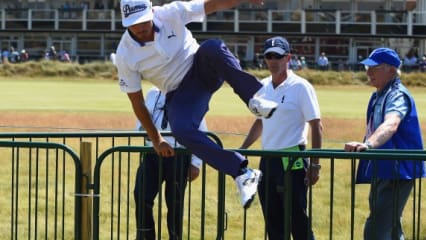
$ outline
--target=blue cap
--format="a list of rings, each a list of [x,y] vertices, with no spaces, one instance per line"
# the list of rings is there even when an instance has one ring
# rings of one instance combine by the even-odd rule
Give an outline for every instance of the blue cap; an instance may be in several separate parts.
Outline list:
[[[401,61],[398,54],[393,50],[388,48],[378,48],[371,52],[371,53],[368,58],[360,62],[360,63],[365,65],[368,66],[376,66],[385,63],[397,67],[395,68],[399,68]]]
[[[273,37],[266,40],[264,46],[264,54],[271,52],[278,53],[276,54],[284,55],[290,53],[290,47],[288,42],[285,38],[277,36],[278,37]]]

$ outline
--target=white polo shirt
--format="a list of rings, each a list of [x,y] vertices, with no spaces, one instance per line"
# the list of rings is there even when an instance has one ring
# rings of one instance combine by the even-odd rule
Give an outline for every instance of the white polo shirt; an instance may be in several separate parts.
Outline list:
[[[116,56],[116,63],[121,91],[129,93],[141,90],[141,78],[149,80],[165,93],[177,88],[185,75],[191,67],[193,63],[193,57],[199,46],[197,42],[185,25],[191,22],[201,21],[205,18],[204,4],[204,0],[194,0],[196,1],[182,2],[178,1],[153,8],[154,17],[153,21],[155,26],[160,30],[154,34],[154,41],[148,42],[143,46],[132,38],[127,30],[123,35],[118,46]]]
[[[164,129],[162,127],[162,122],[164,115],[164,108],[166,99],[164,94],[162,94],[158,88],[154,87],[147,92],[145,100],[145,104],[148,110],[151,115],[152,120],[157,129],[161,131],[172,131],[168,123]],[[172,147],[183,147],[175,139],[174,137],[170,136],[166,136],[165,139]],[[199,169],[201,168],[202,164],[202,160],[194,155],[192,155],[191,164]],[[200,122],[199,130],[204,131],[208,131],[207,126],[205,119]],[[144,130],[139,120],[136,123],[136,129],[140,131]],[[144,146],[153,146],[151,141],[146,141]]]
[[[314,88],[307,80],[296,75],[292,71],[288,70],[287,79],[274,89],[272,83],[272,78],[268,77],[262,80],[263,87],[258,93],[265,98],[276,102],[279,104],[273,115],[267,119],[262,118],[262,123],[263,127],[262,134],[262,147],[266,150],[277,150],[296,146],[300,144],[307,144],[307,138],[309,127],[308,121],[320,118],[320,110],[316,94]]]

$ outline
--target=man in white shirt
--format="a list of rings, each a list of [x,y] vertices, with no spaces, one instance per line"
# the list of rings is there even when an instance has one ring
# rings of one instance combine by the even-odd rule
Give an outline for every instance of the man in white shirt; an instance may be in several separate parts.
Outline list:
[[[143,155],[140,166],[137,171],[134,193],[136,209],[137,231],[137,240],[146,239],[155,239],[155,226],[153,210],[154,202],[159,190],[159,186],[165,181],[165,199],[167,207],[167,223],[169,239],[182,239],[182,224],[184,195],[187,179],[191,181],[197,178],[203,161],[194,155],[177,155],[160,159],[157,154],[148,153]],[[165,106],[165,96],[158,88],[153,87],[146,94],[145,104],[151,115],[154,125],[162,131],[170,131],[170,127],[164,114]],[[181,147],[173,137],[165,137],[166,141],[172,146]],[[200,131],[208,131],[204,118],[200,125]],[[143,131],[144,130],[139,121],[137,121],[137,130]],[[152,146],[151,141],[145,139],[145,146]],[[159,177],[160,169],[162,174]]]
[[[111,52],[109,58],[112,64],[115,65],[116,63],[116,53],[115,52]]]
[[[322,125],[320,117],[320,109],[314,88],[307,80],[300,77],[288,68],[288,63],[291,59],[290,46],[285,38],[277,36],[266,40],[264,50],[264,58],[271,75],[261,81],[265,85],[262,89],[265,98],[279,103],[274,115],[268,119],[256,119],[241,147],[245,149],[252,145],[260,136],[262,140],[262,148],[266,150],[283,151],[300,151],[305,149],[307,144],[308,130],[311,129],[312,148],[321,148],[322,140]],[[285,191],[285,173],[291,170],[291,232],[294,240],[311,240],[315,239],[309,225],[309,220],[307,214],[307,196],[308,186],[316,183],[319,179],[320,164],[318,158],[305,159],[301,158],[296,159],[293,164],[289,163],[289,157],[262,157],[260,163],[260,169],[264,174],[264,180],[259,185],[259,196],[265,220],[266,229],[270,240],[278,240],[285,239],[286,234],[284,230],[285,218],[285,196],[290,193]]]
[[[325,53],[326,52],[322,52],[317,61],[317,63],[319,67],[319,69],[324,71],[327,70],[328,70],[329,66],[329,62],[327,57]]]
[[[176,1],[160,6],[152,7],[152,3],[148,0],[121,0],[122,25],[127,28],[120,41],[116,54],[116,63],[121,90],[127,93],[130,100],[135,114],[142,124],[152,142],[157,153],[163,157],[169,157],[174,155],[173,147],[168,144],[155,127],[144,104],[144,99],[141,89],[141,77],[151,82],[166,94],[167,107],[166,112],[175,139],[212,167],[233,177],[240,192],[241,203],[244,208],[248,208],[254,198],[261,175],[259,170],[247,168],[248,162],[245,157],[236,152],[225,150],[207,137],[207,135],[198,129],[201,121],[208,110],[209,102],[213,93],[226,81],[246,104],[254,114],[264,117],[270,117],[276,108],[276,103],[265,100],[256,94],[262,85],[255,77],[243,71],[236,58],[221,40],[216,39],[206,40],[200,46],[185,25],[191,22],[201,21],[210,13],[235,7],[245,1],[255,4],[263,4],[263,0],[208,0]]]

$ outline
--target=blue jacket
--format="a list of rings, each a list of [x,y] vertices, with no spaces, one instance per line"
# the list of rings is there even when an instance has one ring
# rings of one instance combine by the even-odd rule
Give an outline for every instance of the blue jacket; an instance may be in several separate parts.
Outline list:
[[[368,160],[362,159],[359,163],[357,173],[357,183],[367,183],[371,182],[373,174],[377,174],[377,178],[384,179],[411,179],[425,177],[426,175],[426,169],[424,161],[404,160]],[[423,150],[422,136],[414,100],[409,92],[401,83],[399,79],[396,79],[385,94],[384,99],[384,104],[392,91],[400,91],[407,96],[410,102],[407,114],[401,122],[396,132],[391,139],[377,149],[412,149]],[[368,104],[367,115],[367,122],[374,110],[374,103],[378,93],[373,93]],[[384,122],[384,109],[382,109],[382,117],[381,122]],[[387,105],[383,104],[383,108]]]

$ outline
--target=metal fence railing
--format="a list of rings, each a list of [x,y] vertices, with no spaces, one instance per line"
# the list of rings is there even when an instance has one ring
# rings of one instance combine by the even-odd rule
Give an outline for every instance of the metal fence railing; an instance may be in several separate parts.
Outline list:
[[[286,156],[292,159],[300,157],[316,157],[321,158],[323,167],[321,171],[321,179],[319,183],[313,187],[309,187],[308,200],[308,213],[314,233],[318,239],[363,239],[363,228],[366,216],[368,212],[368,191],[369,185],[361,184],[362,185],[355,184],[356,176],[356,162],[360,159],[366,159],[377,160],[381,159],[398,160],[404,159],[415,161],[424,161],[426,158],[426,151],[418,150],[371,150],[364,152],[346,152],[336,149],[324,149],[320,150],[309,150],[301,152],[285,152],[241,150],[240,152],[248,156]],[[426,236],[426,231],[423,227],[426,221],[423,216],[426,210],[421,201],[426,197],[424,192],[423,179],[414,179],[414,187],[406,208],[404,214],[404,225],[405,235],[407,239],[424,239]],[[285,214],[286,221],[284,229],[290,229],[290,214]],[[284,189],[288,189],[286,195],[291,194],[291,186],[286,185]],[[290,232],[286,231],[287,235],[285,239],[290,239]],[[290,204],[286,202],[286,209],[290,209]],[[286,180],[289,176],[288,170],[286,173]]]
[[[105,210],[114,212],[111,218],[106,221],[99,218],[94,218],[93,227],[94,239],[104,239],[107,232],[112,240],[120,237],[112,235],[121,232],[124,237],[132,238],[135,232],[135,227],[129,230],[129,221],[134,226],[135,219],[133,208],[132,190],[134,173],[131,173],[135,163],[138,164],[141,153],[153,153],[153,149],[149,147],[123,146],[119,146],[106,150],[98,159],[94,171],[94,195],[99,197],[94,197],[93,209],[94,215],[98,215],[102,216]],[[223,182],[224,174],[212,173],[207,174],[206,166],[204,165],[201,170],[200,179],[193,183],[189,182],[185,196],[185,215],[183,235],[188,239],[211,239],[214,234],[220,239],[224,229],[223,225],[224,213],[222,205],[224,204],[223,196],[224,180]],[[156,222],[159,223],[166,221],[167,215],[163,214],[166,209],[163,191],[159,190],[156,203]],[[157,224],[157,238],[162,239],[167,238],[167,226],[163,224]],[[113,170],[108,166],[114,162],[119,162],[120,164],[117,174],[112,174]],[[210,205],[208,213],[206,212],[209,199],[217,203],[217,207]],[[188,154],[187,150],[181,149],[176,149],[176,154]],[[218,183],[211,187],[206,183],[211,182],[212,179]],[[113,179],[109,179],[101,176],[109,174],[114,175]],[[217,191],[216,195],[208,195],[208,192],[214,192]],[[209,225],[208,229],[209,233],[206,236],[206,225]],[[160,179],[163,171],[160,167],[160,173]],[[143,198],[141,205],[145,204]],[[118,184],[112,184],[113,180]],[[219,178],[216,180],[215,174]],[[205,224],[207,220],[210,224]],[[161,184],[158,188],[162,189]],[[167,211],[173,211],[172,208]]]
[[[87,158],[94,159],[103,159],[99,157],[110,149],[142,145],[147,134],[143,132],[87,132],[41,133],[0,133],[0,140],[4,140],[5,145],[0,154],[0,159],[9,164],[13,164],[14,160],[8,158],[15,149],[14,144],[24,143],[37,146],[41,144],[62,145],[81,153],[77,163],[84,165],[88,165],[89,171],[78,167],[81,177],[74,176],[67,173],[73,168],[63,166],[55,168],[50,168],[50,163],[65,161],[53,154],[46,154],[44,160],[33,157],[29,154],[19,156],[26,157],[25,161],[32,162],[33,164],[46,166],[45,172],[43,176],[26,172],[27,167],[22,171],[13,170],[12,166],[7,165],[2,176],[24,178],[34,178],[33,182],[39,182],[46,178],[44,175],[54,175],[68,180],[67,183],[62,183],[67,190],[73,187],[68,185],[70,179],[76,179],[82,186],[82,191],[68,192],[62,194],[65,196],[75,196],[84,203],[89,200],[86,210],[80,208],[76,210],[81,217],[77,216],[72,222],[80,223],[85,218],[88,225],[78,231],[78,235],[70,233],[69,224],[62,224],[61,226],[67,234],[59,235],[43,235],[44,233],[36,233],[54,239],[103,239],[107,238],[114,239],[119,239],[123,236],[132,237],[135,232],[135,218],[133,210],[134,204],[132,193],[137,169],[140,163],[140,155],[144,152],[152,152],[153,148],[138,147],[144,151],[131,154],[120,152],[118,157],[114,156],[103,165],[102,185],[99,185],[100,180],[93,182],[92,177],[94,172],[96,174],[101,162],[97,161],[92,169],[91,162],[87,163]],[[20,195],[24,195],[27,202],[36,202],[47,201],[45,195],[27,196],[32,191],[27,188],[20,188]],[[224,174],[214,172],[218,179],[214,178],[219,184],[214,186],[218,194],[207,197],[217,203],[222,201],[215,199],[223,194],[219,186],[224,186],[223,182]],[[206,217],[203,212],[197,209],[197,218],[200,219],[198,224],[200,230],[196,230],[202,237],[205,231],[212,231],[204,229]],[[101,221],[102,232],[98,235],[92,235],[92,223],[94,223],[94,230]],[[83,157],[82,143],[89,143],[91,150]],[[40,213],[32,211],[32,223],[40,221]],[[93,214],[92,207],[96,208],[98,202],[107,207],[103,208]],[[13,188],[2,188],[0,194],[12,194]],[[219,219],[223,219],[223,211],[215,210],[213,215]],[[204,166],[200,177],[205,187],[206,167]],[[221,146],[220,139],[213,134],[208,133],[211,138]],[[33,236],[33,233],[27,232],[20,237],[10,239],[20,239]],[[51,198],[64,198],[56,192],[47,196]],[[221,221],[212,223],[218,225],[220,229],[224,228]],[[195,191],[203,195],[204,190],[197,187]],[[51,188],[52,182],[45,182],[46,188]],[[62,217],[68,217],[69,222],[69,213],[63,212]],[[191,184],[188,184],[188,196],[190,196]],[[16,221],[10,221],[7,225],[14,225]],[[206,197],[202,196],[197,198],[205,201]],[[161,223],[161,213],[157,217]],[[163,131],[164,136],[171,134]],[[67,210],[74,209],[71,205]],[[0,211],[2,216],[6,211]],[[80,236],[81,230],[85,236]],[[98,189],[103,191],[93,191]],[[203,209],[201,205],[197,207]],[[62,157],[68,160],[66,156]],[[220,203],[217,208],[221,207]]]
[[[71,235],[80,240],[80,224],[81,202],[78,196],[81,189],[81,168],[78,155],[71,149],[63,144],[38,142],[0,141],[1,170],[0,179],[2,187],[0,193],[2,197],[1,203],[0,232],[3,239],[66,239]],[[66,224],[73,227],[65,228]]]
[[[94,133],[0,133],[0,179],[2,200],[0,210],[0,233],[9,239],[134,239],[136,231],[133,192],[136,170],[140,163],[140,154],[153,152],[152,148],[142,146],[143,132],[102,132]],[[311,227],[317,239],[362,239],[363,225],[368,213],[368,185],[355,185],[356,162],[359,158],[378,159],[406,159],[423,162],[426,158],[426,151],[395,151],[373,150],[356,153],[350,153],[335,149],[309,150],[301,152],[285,152],[235,149],[250,160],[250,167],[256,168],[260,156],[275,157],[287,156],[291,159],[301,157],[320,157],[322,166],[320,181],[308,190],[308,212]],[[246,212],[240,205],[232,179],[205,165],[204,164],[199,179],[189,184],[185,193],[183,235],[183,239],[266,239],[265,225],[258,199]],[[426,223],[424,216],[426,210],[422,203],[425,196],[423,180],[417,179],[403,215],[403,228],[407,239],[426,239],[426,229],[422,228]],[[166,209],[161,190],[155,201],[155,217],[157,225],[157,235],[159,239],[167,238]],[[290,229],[289,201],[287,199],[284,229]],[[92,152],[84,153],[80,147],[82,142],[92,142]],[[86,158],[97,160],[87,173]],[[285,196],[291,195],[291,186],[285,186]],[[185,149],[175,149],[178,154],[189,154]],[[290,239],[290,231],[286,231],[286,239]],[[219,139],[212,134],[212,138],[221,143]],[[90,218],[88,222],[84,222],[85,217]]]

